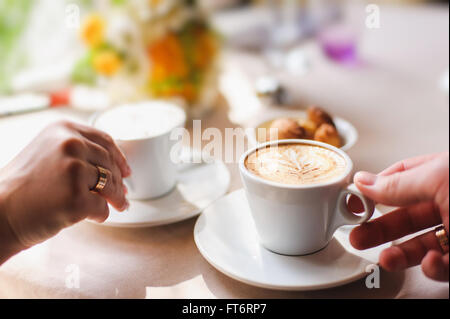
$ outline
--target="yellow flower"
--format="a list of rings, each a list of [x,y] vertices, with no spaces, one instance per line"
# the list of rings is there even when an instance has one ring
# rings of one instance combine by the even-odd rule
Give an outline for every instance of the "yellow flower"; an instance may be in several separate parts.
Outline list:
[[[93,61],[93,66],[96,72],[106,76],[111,76],[115,74],[121,66],[122,62],[120,58],[116,52],[110,50],[106,50],[98,53],[94,56]]]
[[[81,36],[83,40],[87,45],[91,47],[95,47],[102,43],[104,37],[105,27],[105,20],[98,14],[93,14],[88,16],[84,22],[81,29]]]

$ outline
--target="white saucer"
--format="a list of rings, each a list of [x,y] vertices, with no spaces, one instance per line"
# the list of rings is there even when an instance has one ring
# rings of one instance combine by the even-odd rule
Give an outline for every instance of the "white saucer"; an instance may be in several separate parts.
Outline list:
[[[262,124],[280,117],[307,118],[306,111],[284,110],[272,110],[263,113],[265,114],[253,119],[247,126],[246,134],[249,141],[250,146],[257,146],[259,143],[256,137],[256,129]],[[341,118],[337,117],[333,117],[333,120],[340,135],[343,141],[343,145],[341,147],[342,151],[347,151],[354,146],[358,139],[358,134],[356,128],[349,122]]]
[[[323,289],[342,285],[359,279],[369,274],[366,270],[367,265],[377,264],[379,253],[390,244],[360,252],[352,248],[348,240],[349,230],[339,229],[328,246],[319,252],[311,255],[303,256],[284,256],[269,251],[260,246],[243,188],[222,198],[207,208],[199,218],[195,226],[194,233],[195,242],[199,250],[206,260],[219,271],[232,278],[250,285],[269,289],[298,291]]]
[[[213,160],[207,163],[193,164],[180,164],[179,171],[178,182],[174,190],[162,197],[156,199],[144,201],[130,200],[130,206],[126,212],[119,212],[110,206],[110,215],[106,221],[100,225],[116,227],[138,228],[165,225],[177,222],[191,218],[199,214],[209,205],[227,192],[230,182],[230,174],[223,161]]]

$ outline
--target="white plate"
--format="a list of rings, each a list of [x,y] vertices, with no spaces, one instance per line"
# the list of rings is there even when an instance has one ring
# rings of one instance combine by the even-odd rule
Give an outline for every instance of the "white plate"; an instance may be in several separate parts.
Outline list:
[[[339,229],[328,246],[319,252],[311,255],[303,256],[284,256],[269,251],[260,246],[243,188],[230,194],[209,206],[199,218],[195,226],[194,233],[195,242],[199,250],[206,260],[218,270],[228,276],[242,282],[259,287],[280,290],[293,290],[297,291],[322,289],[342,285],[357,280],[367,275],[366,266],[377,263],[380,252],[390,244],[387,244],[361,252],[352,248],[348,240],[349,230]],[[375,216],[380,216],[378,211]]]
[[[253,147],[259,144],[256,137],[256,128],[262,124],[269,121],[282,117],[303,118],[307,118],[306,111],[280,110],[273,110],[275,111],[265,112],[263,116],[254,119],[251,123],[247,125],[246,133],[249,141],[250,146]],[[333,120],[340,135],[343,141],[343,145],[341,148],[343,151],[347,151],[354,146],[358,139],[358,134],[356,128],[349,122],[341,118],[337,117],[333,117]]]
[[[222,161],[212,160],[212,162],[196,164],[180,164],[179,171],[178,182],[174,190],[167,195],[159,198],[145,201],[130,200],[130,206],[126,212],[119,212],[110,206],[110,215],[106,221],[100,225],[116,227],[135,228],[158,226],[177,222],[191,218],[197,215],[213,202],[219,198],[227,192],[230,182],[230,175],[228,170]]]

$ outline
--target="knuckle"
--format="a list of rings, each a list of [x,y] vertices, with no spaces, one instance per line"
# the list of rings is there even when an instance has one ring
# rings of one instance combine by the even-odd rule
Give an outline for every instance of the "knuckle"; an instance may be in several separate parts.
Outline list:
[[[95,155],[103,164],[110,163],[111,157],[108,151],[103,147],[97,144],[92,144],[92,146],[90,146],[94,152]]]
[[[112,160],[114,160],[115,156],[114,152],[118,148],[114,140],[111,136],[106,133],[102,132],[101,134],[102,139],[104,140],[106,144],[104,146],[109,155]]]
[[[112,137],[108,134],[104,132],[100,132],[101,136],[102,139],[110,146],[114,145],[114,141]]]
[[[78,157],[82,152],[84,148],[84,143],[82,139],[74,136],[70,137],[63,140],[60,145],[62,153],[65,155],[74,157]]]

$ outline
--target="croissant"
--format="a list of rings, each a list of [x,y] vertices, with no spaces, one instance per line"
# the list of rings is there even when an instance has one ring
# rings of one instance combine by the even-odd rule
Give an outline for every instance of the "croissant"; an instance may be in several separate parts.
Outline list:
[[[310,107],[309,107],[307,111],[308,119],[315,123],[316,124],[318,128],[319,127],[323,124],[328,124],[334,127],[336,127],[334,122],[333,121],[331,116],[321,108],[314,106]]]
[[[271,140],[292,139],[301,139],[306,138],[306,132],[304,128],[300,126],[298,122],[292,119],[288,118],[281,118],[272,122],[272,123],[267,134],[268,140],[273,141]]]
[[[314,140],[326,143],[334,146],[338,148],[342,146],[342,144],[340,136],[335,127],[329,124],[322,124],[317,130],[315,133]]]
[[[314,139],[314,136],[316,131],[318,127],[315,122],[312,121],[308,119],[306,119],[300,118],[302,119],[298,119],[298,122],[301,127],[305,130],[307,140],[308,139]]]

